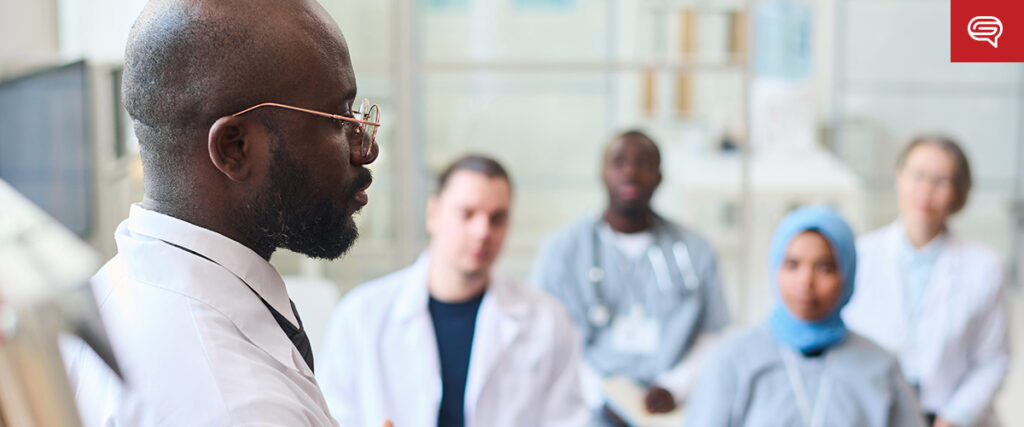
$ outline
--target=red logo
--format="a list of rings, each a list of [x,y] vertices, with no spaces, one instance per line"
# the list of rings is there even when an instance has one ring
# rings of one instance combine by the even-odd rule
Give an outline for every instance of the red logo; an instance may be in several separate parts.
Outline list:
[[[951,62],[1024,62],[1024,0],[951,0],[951,41]]]

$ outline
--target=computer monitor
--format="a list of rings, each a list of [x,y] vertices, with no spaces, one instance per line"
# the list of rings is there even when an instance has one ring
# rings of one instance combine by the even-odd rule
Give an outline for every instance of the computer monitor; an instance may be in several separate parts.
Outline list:
[[[84,237],[89,234],[92,218],[94,164],[89,115],[88,69],[84,60],[67,65],[36,72],[0,83],[0,177],[78,236]]]

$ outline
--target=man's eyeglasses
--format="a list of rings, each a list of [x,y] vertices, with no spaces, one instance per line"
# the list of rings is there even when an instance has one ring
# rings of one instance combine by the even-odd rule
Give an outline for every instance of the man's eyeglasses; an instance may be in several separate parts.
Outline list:
[[[360,152],[363,157],[369,156],[371,150],[376,141],[376,136],[380,126],[380,107],[376,104],[370,104],[368,99],[364,99],[358,110],[350,110],[351,117],[277,103],[269,102],[257,104],[232,115],[233,118],[262,107],[277,107],[316,115],[346,122],[360,140]]]

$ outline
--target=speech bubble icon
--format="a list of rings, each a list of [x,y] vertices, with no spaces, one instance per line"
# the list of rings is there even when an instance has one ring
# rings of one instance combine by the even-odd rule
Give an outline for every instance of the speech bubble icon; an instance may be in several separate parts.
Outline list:
[[[1001,21],[997,17],[991,16],[976,16],[969,21],[968,28],[968,33],[973,40],[980,41],[988,41],[993,47],[998,48],[998,39],[1001,35],[1003,31],[1003,26]]]

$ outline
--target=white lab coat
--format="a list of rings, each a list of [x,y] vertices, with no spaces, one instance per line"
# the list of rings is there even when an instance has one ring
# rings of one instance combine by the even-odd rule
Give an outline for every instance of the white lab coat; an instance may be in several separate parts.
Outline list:
[[[123,385],[81,340],[64,339],[61,346],[84,426],[335,426],[312,372],[255,292],[295,325],[283,279],[268,262],[244,246],[218,233],[136,206],[114,234],[119,253],[101,269],[92,282],[101,315],[127,383]]]
[[[920,374],[920,402],[924,411],[933,412],[959,425],[999,426],[993,406],[996,394],[1006,378],[1010,361],[1008,322],[1002,268],[997,254],[982,246],[951,235],[942,252],[938,257],[922,300],[922,311],[917,325],[920,344],[914,366]],[[874,340],[897,355],[904,345],[908,332],[899,252],[905,230],[898,222],[866,235],[858,241],[858,266],[856,290],[850,303],[843,312],[844,318],[850,328]]]
[[[436,426],[442,394],[442,386],[436,338],[428,305],[427,275],[429,255],[423,255],[413,266],[356,288],[342,300],[329,323],[322,353],[318,357],[317,375],[332,413],[342,426],[379,426],[384,419],[392,419],[396,427]],[[487,289],[477,316],[467,376],[464,404],[466,427],[520,426],[525,427],[586,425],[588,414],[582,402],[577,370],[581,351],[579,339],[565,311],[555,299],[529,287],[495,278]]]

